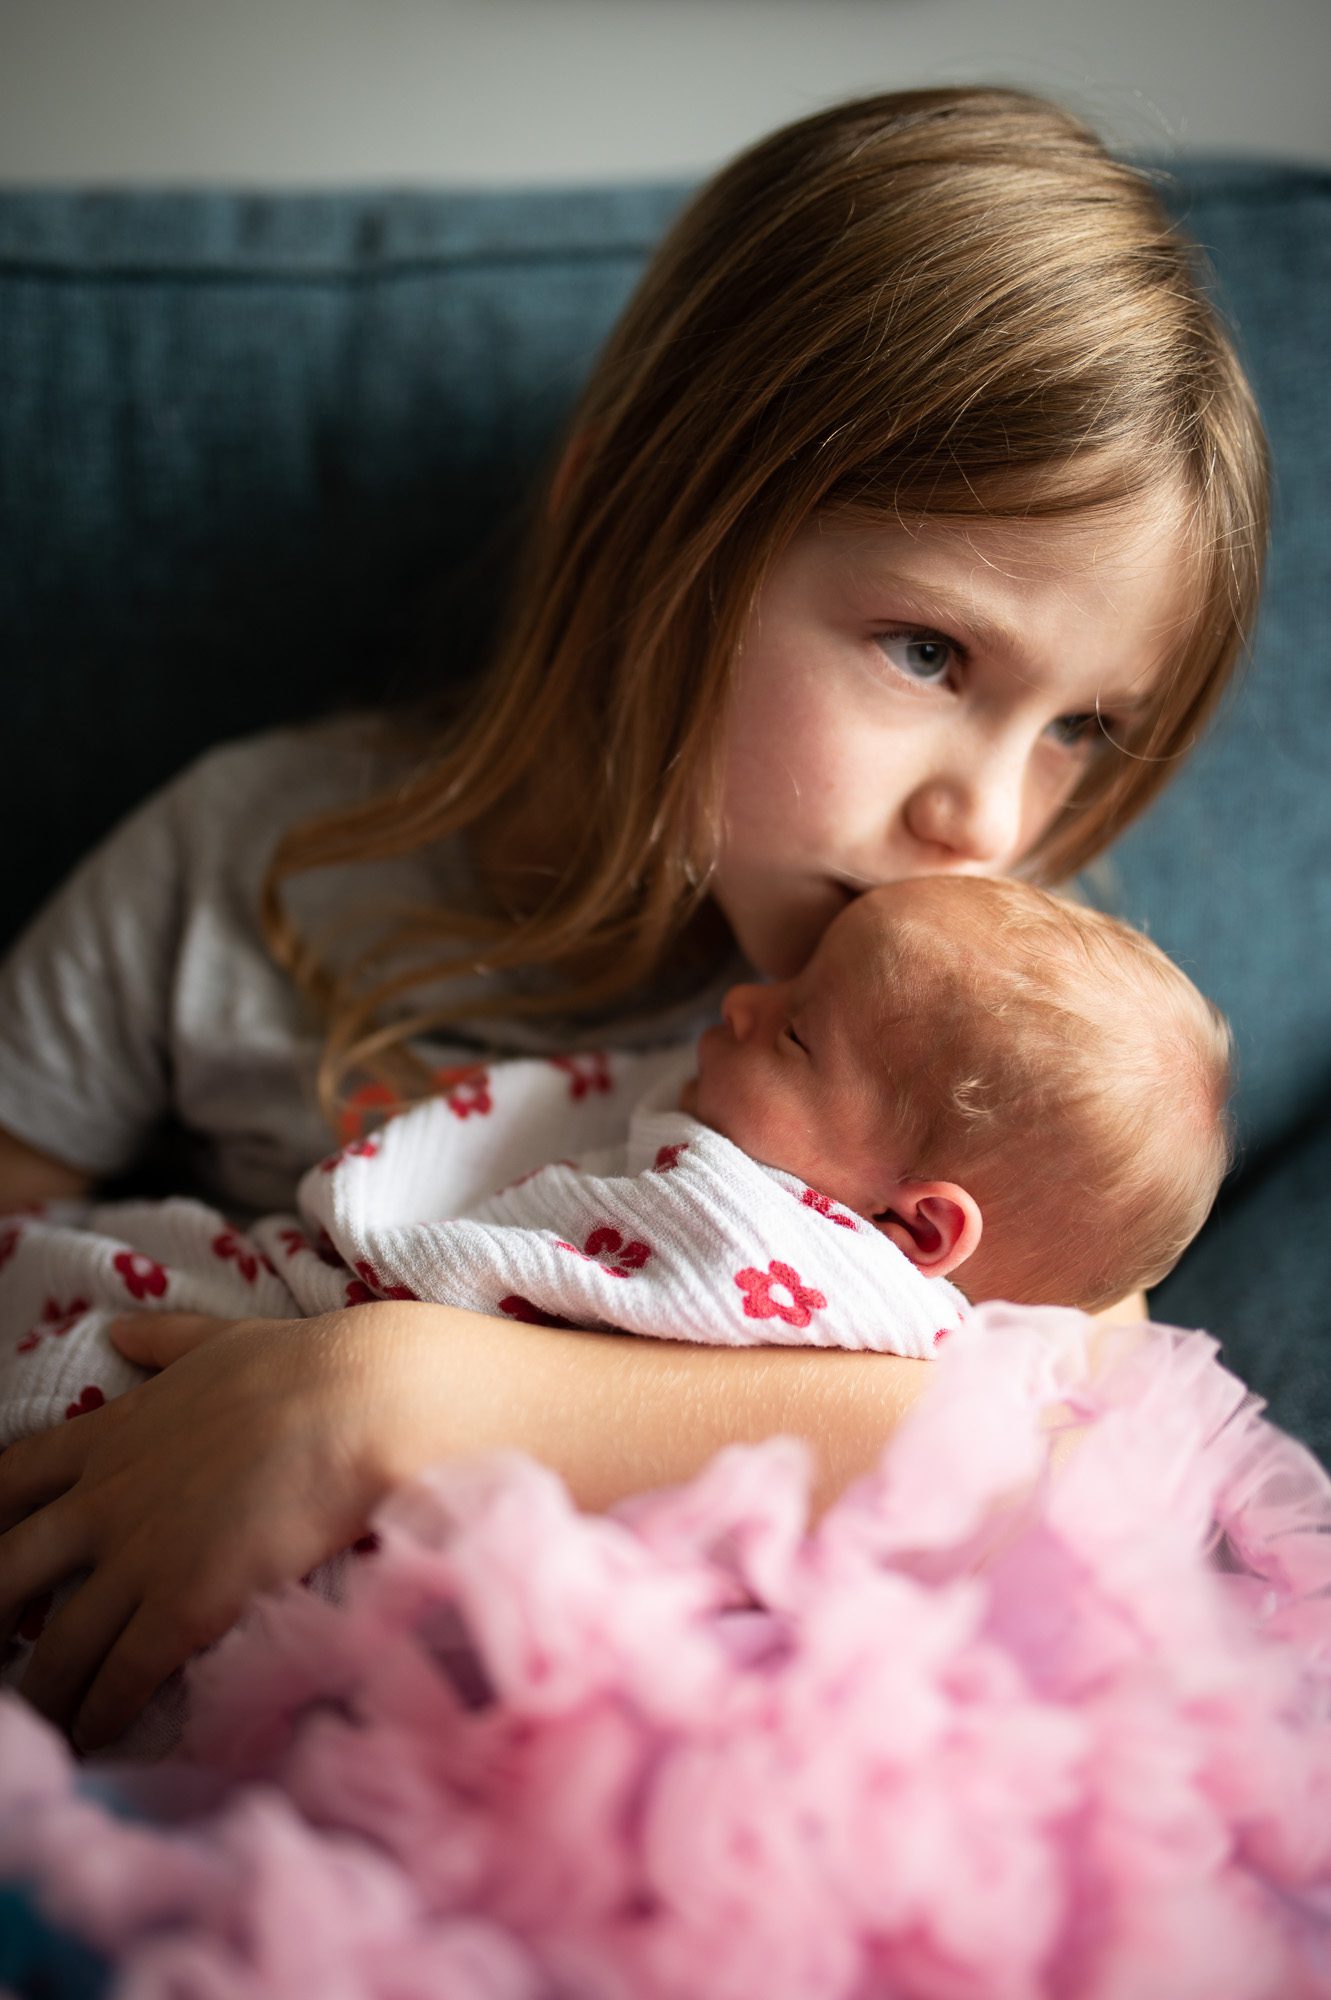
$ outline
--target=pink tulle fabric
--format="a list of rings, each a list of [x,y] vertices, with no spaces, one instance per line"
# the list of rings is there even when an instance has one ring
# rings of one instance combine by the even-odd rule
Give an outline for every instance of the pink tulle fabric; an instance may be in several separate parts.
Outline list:
[[[1331,1993],[1331,1486],[1311,1455],[1270,1426],[1205,1336],[1155,1329],[1118,1335],[1087,1377],[1082,1316],[989,1306],[937,1363],[931,1388],[868,1476],[810,1524],[807,1450],[788,1437],[722,1451],[689,1486],[639,1497],[608,1517],[579,1515],[555,1475],[516,1455],[445,1467],[395,1493],[378,1514],[379,1550],[350,1569],[340,1605],[293,1587],[268,1598],[190,1673],[191,1726],[182,1752],[155,1770],[78,1772],[58,1738],[11,1695],[0,1704],[0,1876],[26,1882],[43,1911],[114,1961],[117,2000],[304,2000],[1110,2000],[1294,2000]],[[1050,1449],[1075,1419],[1075,1447]]]

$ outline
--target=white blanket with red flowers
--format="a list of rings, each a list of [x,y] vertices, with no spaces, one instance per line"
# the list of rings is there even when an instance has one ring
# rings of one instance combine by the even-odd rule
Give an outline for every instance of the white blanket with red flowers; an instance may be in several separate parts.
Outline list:
[[[299,1213],[266,1217],[244,1231],[199,1201],[63,1203],[0,1224],[0,1445],[93,1408],[141,1377],[111,1346],[106,1331],[115,1314],[136,1307],[250,1317],[294,1317],[385,1297],[430,1300],[541,1323],[633,1332],[712,1344],[844,1346],[926,1358],[963,1317],[964,1299],[946,1280],[924,1278],[883,1234],[787,1173],[755,1163],[727,1140],[677,1108],[692,1046],[653,1055],[516,1060],[477,1071],[310,1170],[299,1187]]]

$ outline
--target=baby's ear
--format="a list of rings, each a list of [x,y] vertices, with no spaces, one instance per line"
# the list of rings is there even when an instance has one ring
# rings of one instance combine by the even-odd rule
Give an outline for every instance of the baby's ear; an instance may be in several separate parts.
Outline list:
[[[955,1183],[902,1181],[892,1190],[888,1206],[874,1216],[874,1223],[924,1275],[934,1278],[947,1276],[970,1258],[978,1247],[982,1231],[982,1215],[976,1200],[964,1189]]]

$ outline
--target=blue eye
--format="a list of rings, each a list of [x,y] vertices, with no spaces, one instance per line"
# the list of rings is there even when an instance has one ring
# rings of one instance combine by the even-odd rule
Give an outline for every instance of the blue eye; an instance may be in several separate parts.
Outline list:
[[[1111,726],[1107,718],[1095,711],[1058,718],[1048,726],[1050,735],[1063,748],[1095,750],[1107,746],[1111,740]]]
[[[942,685],[957,659],[958,649],[953,642],[937,634],[926,631],[905,630],[878,634],[877,642],[892,665],[908,680],[926,686]]]

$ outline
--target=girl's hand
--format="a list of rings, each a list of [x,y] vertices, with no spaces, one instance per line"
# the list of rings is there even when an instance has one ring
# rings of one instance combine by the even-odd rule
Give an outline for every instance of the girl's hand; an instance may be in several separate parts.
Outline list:
[[[240,1322],[204,1314],[176,1312],[160,1313],[140,1312],[121,1315],[110,1326],[110,1340],[124,1357],[146,1368],[160,1370],[209,1339]]]
[[[385,1485],[369,1471],[365,1358],[372,1345],[378,1369],[395,1351],[373,1318],[385,1309],[373,1304],[310,1320],[217,1322],[193,1315],[134,1316],[116,1342],[132,1359],[173,1365],[108,1405],[0,1452],[0,1633],[10,1631],[28,1600],[86,1569],[90,1574],[46,1623],[21,1687],[37,1708],[91,1749],[117,1737],[170,1672],[233,1625],[252,1593],[299,1576],[356,1538]]]
[[[0,1453],[0,1632],[13,1625],[27,1600],[83,1569],[92,1572],[42,1631],[22,1686],[36,1705],[92,1749],[117,1737],[169,1673],[233,1624],[254,1591],[294,1579],[357,1538],[377,1502],[397,1483],[448,1457],[503,1448],[525,1451],[556,1469],[581,1507],[601,1510],[632,1492],[690,1479],[722,1444],[785,1432],[806,1435],[813,1449],[815,1512],[875,1462],[884,1440],[932,1379],[930,1363],[842,1351],[710,1348],[642,1337],[546,1328],[440,1305],[390,1301],[342,1309],[315,1320],[222,1322],[169,1314],[123,1328],[119,1344],[136,1359],[172,1364],[112,1403]]]

